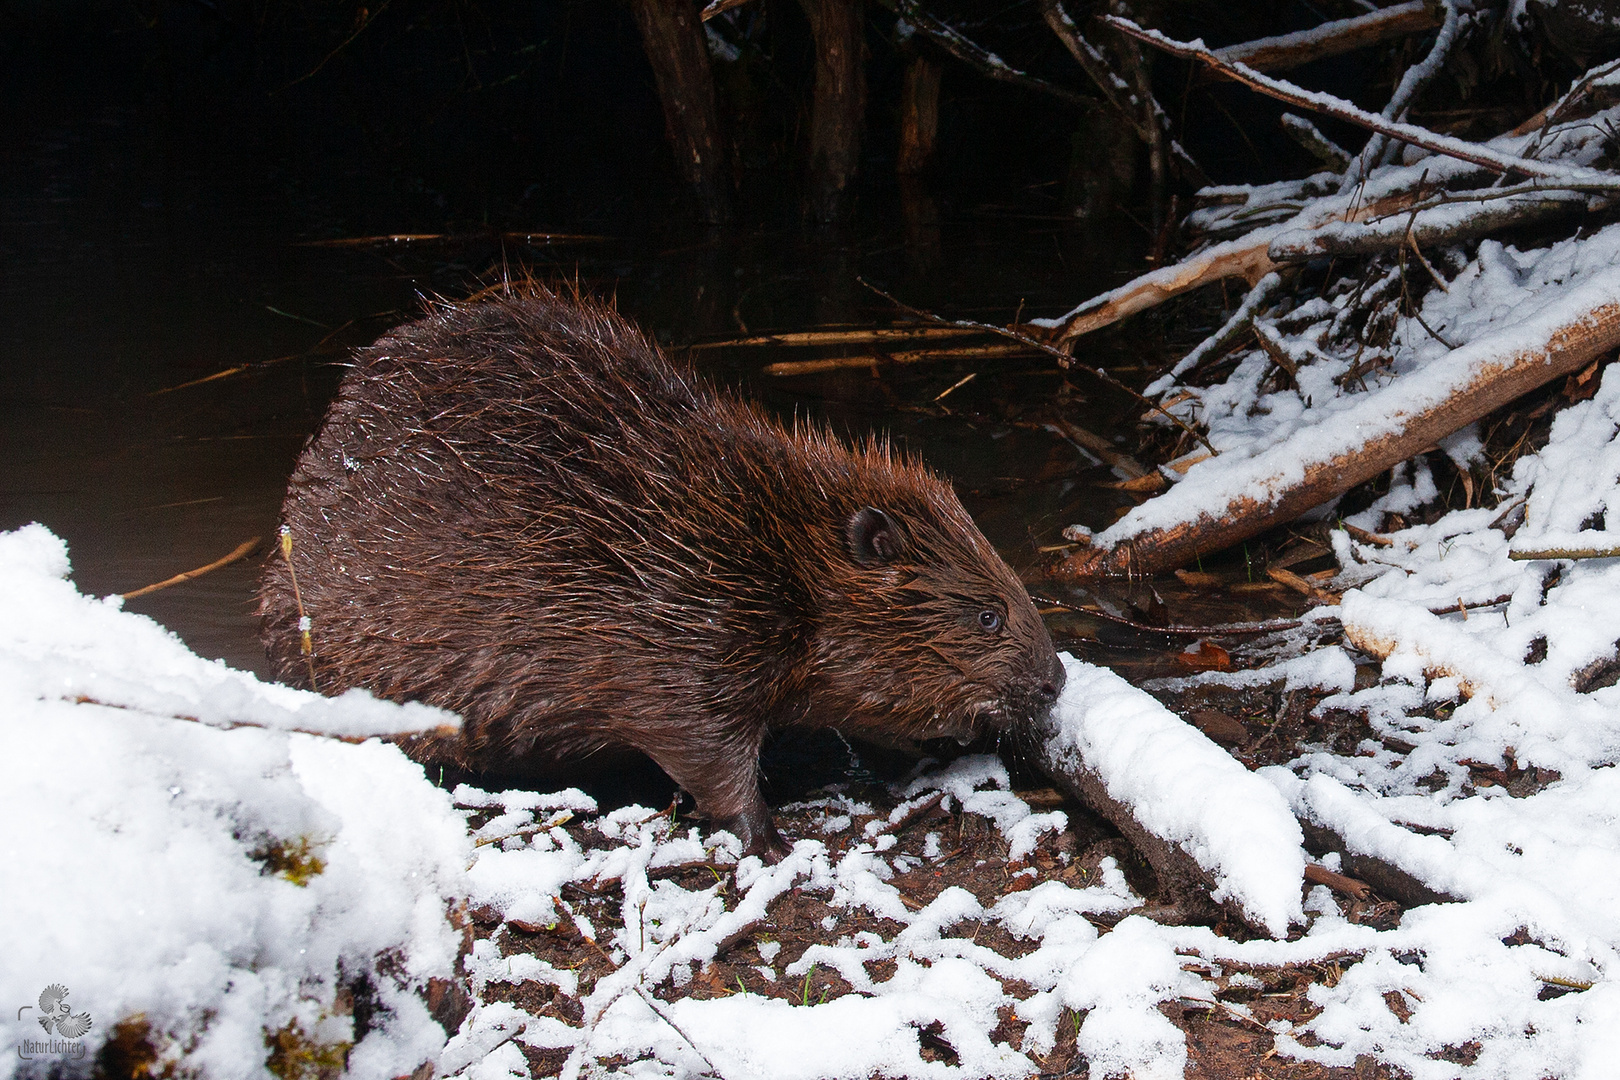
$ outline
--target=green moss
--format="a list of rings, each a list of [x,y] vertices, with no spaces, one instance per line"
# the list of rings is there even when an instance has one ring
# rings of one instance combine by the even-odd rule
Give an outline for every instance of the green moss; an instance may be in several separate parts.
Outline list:
[[[343,1073],[352,1044],[347,1041],[319,1042],[306,1033],[297,1020],[293,1020],[277,1031],[265,1031],[264,1040],[269,1053],[265,1061],[266,1068],[281,1080],[335,1080]]]
[[[313,878],[324,872],[325,863],[314,851],[324,845],[324,841],[313,841],[309,836],[301,836],[295,842],[271,838],[251,853],[252,858],[262,863],[264,873],[277,875],[300,887],[306,887]]]

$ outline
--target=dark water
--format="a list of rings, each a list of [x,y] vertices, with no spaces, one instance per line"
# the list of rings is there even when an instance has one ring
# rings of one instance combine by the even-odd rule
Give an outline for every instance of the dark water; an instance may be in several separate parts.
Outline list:
[[[672,346],[739,332],[890,321],[894,309],[859,283],[862,277],[917,305],[990,321],[1058,312],[1139,270],[1146,238],[1128,221],[1088,232],[1060,214],[1040,189],[993,201],[936,190],[933,204],[905,201],[892,185],[869,181],[853,225],[842,231],[810,231],[786,213],[720,232],[689,225],[667,191],[634,213],[592,213],[589,185],[559,210],[507,211],[495,228],[609,233],[602,242],[549,247],[499,240],[486,223],[459,212],[488,178],[470,167],[465,191],[440,174],[435,198],[424,199],[409,156],[372,165],[398,174],[388,183],[357,183],[345,150],[256,123],[261,113],[185,100],[150,72],[97,83],[43,61],[4,76],[9,103],[0,123],[0,530],[39,520],[69,542],[78,587],[92,595],[127,591],[214,560],[250,536],[273,537],[284,480],[340,378],[343,352],[413,314],[421,293],[462,294],[508,267],[581,282]],[[784,353],[736,349],[694,353],[701,366],[779,411],[823,416],[848,433],[885,430],[957,480],[971,511],[1015,565],[1030,566],[1065,523],[1106,524],[1119,500],[1093,486],[1109,475],[1063,439],[1026,425],[1052,397],[1066,395],[1072,419],[1106,435],[1128,430],[1128,403],[1039,359],[950,361],[907,368],[876,380],[870,370],[783,381],[759,371]],[[128,604],[172,628],[201,655],[263,671],[252,617],[257,558]],[[450,242],[339,248],[306,245],[308,240],[392,232],[452,232]],[[1127,368],[1141,359],[1116,342],[1086,359]],[[933,398],[974,370],[977,376],[935,409]],[[432,151],[473,154],[451,142]],[[234,374],[175,389],[237,367]]]

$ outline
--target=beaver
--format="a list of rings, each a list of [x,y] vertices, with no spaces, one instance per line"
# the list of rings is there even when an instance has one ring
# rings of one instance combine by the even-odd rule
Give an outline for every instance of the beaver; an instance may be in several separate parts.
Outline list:
[[[471,771],[545,771],[616,749],[645,753],[697,801],[699,813],[767,858],[786,851],[758,787],[758,759],[766,731],[799,725],[905,740],[1013,729],[1049,711],[1066,678],[1049,636],[1023,585],[979,531],[946,481],[875,436],[851,448],[823,428],[797,419],[789,427],[677,365],[608,305],[530,285],[459,302],[430,301],[428,314],[358,351],[319,430],[300,455],[281,511],[292,554],[268,561],[260,590],[261,635],[278,678],[330,694],[360,686],[388,700],[422,700],[461,713],[465,724],[456,738],[421,737],[406,747],[415,759]],[[302,653],[297,586],[313,649]]]

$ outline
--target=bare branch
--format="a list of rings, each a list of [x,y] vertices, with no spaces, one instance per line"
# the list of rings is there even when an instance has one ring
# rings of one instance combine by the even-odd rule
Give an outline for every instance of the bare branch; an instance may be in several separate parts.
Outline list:
[[[1400,121],[1420,94],[1441,74],[1446,60],[1459,38],[1461,23],[1455,0],[1440,0],[1444,8],[1444,21],[1433,47],[1425,58],[1405,71],[1390,100],[1382,112],[1384,119]],[[1340,191],[1351,191],[1371,169],[1384,162],[1389,155],[1385,151],[1395,149],[1395,144],[1388,144],[1383,132],[1370,139],[1346,171]]]
[[[918,0],[878,0],[902,16],[913,28],[953,56],[991,78],[1046,94],[1080,110],[1089,110],[1095,106],[1095,99],[1075,91],[1028,74],[1009,65],[996,54],[972,41],[927,11]]]
[[[1489,146],[1439,134],[1414,124],[1389,120],[1359,108],[1338,97],[1318,91],[1308,91],[1286,81],[1266,76],[1241,64],[1230,64],[1202,45],[1177,41],[1125,19],[1107,15],[1104,20],[1122,31],[1182,58],[1199,60],[1259,92],[1294,105],[1362,126],[1427,150],[1474,164],[1493,172],[1604,186],[1610,190],[1620,190],[1620,176],[1592,169],[1545,163],[1506,153]]]
[[[1254,40],[1216,50],[1215,54],[1229,63],[1242,63],[1257,71],[1283,70],[1437,27],[1442,23],[1432,5],[1422,0],[1409,0],[1368,14],[1324,23],[1308,30]]]
[[[1351,162],[1351,155],[1328,138],[1314,125],[1304,118],[1292,113],[1284,113],[1281,117],[1281,124],[1285,132],[1300,145],[1329,168],[1341,173]]]
[[[1149,94],[1145,104],[1134,89],[1114,70],[1100,49],[1087,40],[1062,6],[1061,0],[1041,0],[1042,12],[1047,24],[1102,93],[1109,105],[1128,120],[1144,143],[1152,147],[1157,139],[1167,141],[1170,154],[1186,181],[1201,186],[1208,185],[1208,180],[1202,169],[1177,141],[1170,137],[1169,120],[1159,103]]]

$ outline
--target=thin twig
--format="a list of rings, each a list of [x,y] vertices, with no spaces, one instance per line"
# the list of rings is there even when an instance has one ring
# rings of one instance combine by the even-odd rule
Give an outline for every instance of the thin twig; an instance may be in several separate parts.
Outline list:
[[[204,566],[178,574],[165,580],[128,592],[120,594],[125,601],[198,578],[215,570],[244,559],[258,547],[261,537],[256,536],[239,545],[226,555]]]
[[[382,0],[375,11],[369,12],[351,34],[329,53],[310,71],[282,87],[284,91],[312,77],[324,68],[326,64],[351,43],[374,22],[390,4],[392,0]],[[363,13],[367,11],[363,6],[359,11]]]
[[[972,41],[929,12],[916,0],[878,0],[885,6],[897,12],[908,24],[950,54],[990,78],[1040,92],[1082,111],[1094,108],[1095,99],[1014,68],[996,54]]]
[[[724,1080],[724,1075],[707,1055],[698,1046],[687,1032],[657,1003],[655,999],[638,984],[634,988],[635,992],[653,1012],[681,1037],[704,1062],[708,1067],[710,1073]]]
[[[1195,186],[1207,186],[1209,181],[1202,169],[1180,144],[1170,136],[1169,119],[1155,98],[1149,93],[1145,102],[1133,87],[1116,73],[1104,54],[1081,34],[1079,28],[1064,9],[1060,0],[1041,0],[1042,13],[1049,27],[1101,92],[1110,105],[1131,124],[1141,139],[1151,147],[1156,138],[1167,140],[1170,153],[1185,178]]]

